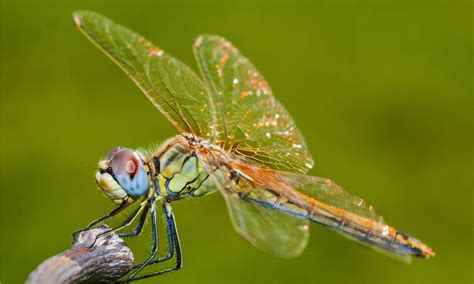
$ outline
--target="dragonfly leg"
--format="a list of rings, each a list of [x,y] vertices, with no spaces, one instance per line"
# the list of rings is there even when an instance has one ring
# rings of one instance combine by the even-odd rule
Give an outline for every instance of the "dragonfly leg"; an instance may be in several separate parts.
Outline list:
[[[166,227],[168,239],[168,253],[166,256],[152,260],[147,263],[146,261],[142,264],[138,266],[141,269],[146,266],[158,263],[169,260],[175,257],[176,261],[175,267],[171,268],[136,277],[132,277],[139,271],[137,271],[124,282],[134,281],[159,275],[172,272],[179,270],[182,266],[181,248],[174,218],[171,207],[170,203],[163,203],[163,209],[164,213],[166,222]]]
[[[130,237],[137,236],[142,232],[146,219],[149,210],[149,206],[146,206],[146,207],[142,213],[138,222],[136,226],[132,232],[129,232],[117,234],[120,237]]]
[[[168,222],[172,221],[167,218],[166,219],[166,229],[168,246],[167,250],[167,255],[156,259],[151,260],[148,264],[149,265],[162,262],[170,259],[173,258],[174,254],[174,247],[175,249],[174,242],[173,233],[171,230],[171,224]],[[163,211],[166,217],[167,211],[166,206],[167,205],[163,204]],[[137,265],[133,268],[137,268],[141,266],[141,263],[140,265]]]
[[[149,206],[149,199],[142,202],[136,210],[119,226],[115,227],[97,235],[94,241],[91,246],[95,245],[96,240],[102,237],[107,235],[125,228],[132,224],[140,214],[144,211],[147,206]]]
[[[150,212],[151,217],[152,235],[152,242],[151,249],[150,253],[144,261],[144,262],[138,265],[134,266],[134,272],[128,278],[132,278],[146,266],[148,265],[150,261],[154,258],[158,250],[158,238],[157,229],[156,216],[156,212],[154,204],[150,205],[152,206]]]
[[[124,202],[118,207],[117,207],[109,213],[93,221],[86,227],[80,230],[75,231],[72,235],[73,235],[74,238],[78,233],[91,229],[94,226],[105,220],[106,220],[114,216],[126,208],[129,204]]]

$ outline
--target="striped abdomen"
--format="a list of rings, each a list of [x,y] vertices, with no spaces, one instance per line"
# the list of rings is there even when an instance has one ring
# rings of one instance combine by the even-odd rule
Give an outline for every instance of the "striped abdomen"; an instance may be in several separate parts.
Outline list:
[[[314,206],[308,218],[312,221],[322,224],[360,242],[368,244],[382,249],[404,255],[413,255],[426,258],[434,255],[431,249],[418,240],[398,231],[390,226],[373,219],[355,214],[341,209],[332,207],[314,200],[311,202]]]
[[[376,248],[382,249],[389,253],[393,253],[400,255],[413,255],[426,258],[434,256],[434,252],[427,246],[418,240],[396,230],[392,227],[368,217],[364,217],[350,212],[340,208],[334,207],[309,197],[301,193],[296,193],[295,198],[288,196],[284,198],[278,197],[278,193],[267,191],[266,198],[272,202],[262,202],[261,198],[252,200],[252,195],[249,195],[247,201],[253,202],[265,207],[275,209],[302,219],[307,219],[327,227],[340,233],[345,236]],[[273,195],[272,198],[267,195]]]

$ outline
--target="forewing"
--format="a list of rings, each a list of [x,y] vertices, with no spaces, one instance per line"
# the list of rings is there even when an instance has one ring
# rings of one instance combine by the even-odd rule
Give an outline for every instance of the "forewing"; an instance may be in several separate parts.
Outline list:
[[[199,159],[205,170],[209,173],[213,183],[221,192],[226,202],[229,212],[230,219],[236,231],[252,244],[261,250],[286,258],[291,258],[300,255],[306,247],[309,237],[308,224],[307,220],[299,219],[292,216],[271,208],[275,200],[275,196],[256,184],[244,179],[238,181],[232,179],[226,169],[215,166],[215,158],[207,154],[198,153]]]
[[[211,129],[215,119],[211,110],[214,108],[212,100],[205,86],[197,75],[186,65],[166,53],[138,34],[96,13],[87,11],[74,12],[74,21],[79,30],[124,71],[152,103],[178,131],[191,133],[201,137],[212,137]]]
[[[216,106],[216,123],[215,127],[218,134],[215,142],[224,148],[237,154],[274,169],[296,172],[307,172],[313,165],[313,160],[308,150],[303,137],[297,128],[293,120],[282,104],[275,99],[267,82],[253,64],[228,41],[218,36],[210,35],[202,35],[194,42],[194,51],[200,71],[205,79]]]

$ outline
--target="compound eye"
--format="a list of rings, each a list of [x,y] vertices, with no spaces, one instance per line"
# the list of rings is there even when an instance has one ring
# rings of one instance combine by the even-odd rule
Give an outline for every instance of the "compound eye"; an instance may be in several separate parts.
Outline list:
[[[111,162],[111,166],[114,174],[117,175],[126,175],[132,178],[135,176],[139,167],[139,162],[134,152],[130,150],[123,150],[117,153],[116,153]]]
[[[134,197],[143,195],[147,191],[149,186],[148,181],[148,177],[142,162],[137,153],[130,150],[121,150],[120,152],[116,153],[111,162],[111,166],[113,174],[120,185],[127,193],[129,195]]]

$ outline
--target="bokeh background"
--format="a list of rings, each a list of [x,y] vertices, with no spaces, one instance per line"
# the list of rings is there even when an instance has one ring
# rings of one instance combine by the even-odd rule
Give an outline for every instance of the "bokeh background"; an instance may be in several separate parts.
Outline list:
[[[133,147],[146,146],[174,135],[174,131],[125,75],[77,31],[71,20],[72,11],[79,9],[95,10],[146,36],[162,48],[195,68],[191,47],[193,39],[200,33],[215,33],[229,38],[256,64],[271,84],[275,94],[290,111],[304,135],[316,160],[312,174],[331,178],[374,205],[389,223],[429,244],[437,253],[436,258],[425,261],[416,259],[409,266],[361,246],[315,224],[311,228],[312,237],[305,254],[294,260],[279,259],[255,249],[232,230],[222,198],[218,194],[200,199],[177,202],[174,206],[184,254],[184,268],[179,272],[144,281],[150,283],[473,283],[473,168],[472,1],[231,1],[1,1],[0,7],[1,173],[0,283],[20,283],[44,259],[65,249],[71,244],[71,232],[113,208],[111,202],[100,193],[94,181],[92,165],[111,148],[118,145]],[[148,241],[143,241],[141,250],[147,250]],[[152,130],[146,121],[154,121]]]

